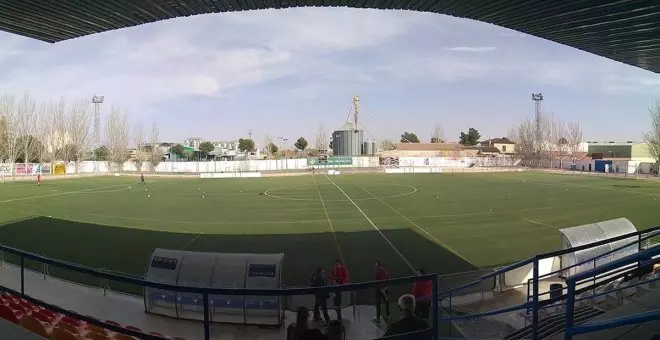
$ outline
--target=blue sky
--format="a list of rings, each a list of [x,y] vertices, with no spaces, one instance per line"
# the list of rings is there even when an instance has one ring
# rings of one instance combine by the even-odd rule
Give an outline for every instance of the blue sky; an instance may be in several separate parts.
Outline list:
[[[256,142],[262,145],[265,135],[294,138],[305,135],[312,144],[320,123],[329,131],[342,125],[350,108],[352,95],[360,95],[362,99],[363,121],[369,132],[367,136],[396,139],[404,131],[415,131],[424,142],[430,138],[436,125],[441,125],[447,140],[457,140],[460,132],[476,126],[485,138],[505,135],[508,128],[534,112],[531,92],[545,93],[544,110],[568,120],[580,120],[586,140],[639,140],[649,125],[647,109],[660,92],[660,77],[652,73],[534,37],[484,23],[440,15],[400,11],[387,11],[334,8],[304,8],[204,15],[177,19],[104,33],[55,44],[48,44],[0,32],[0,93],[20,94],[26,91],[41,99],[91,97],[93,93],[106,95],[102,110],[106,114],[112,105],[124,108],[132,122],[150,126],[156,120],[163,140],[177,141],[191,135],[213,140],[226,140],[246,136],[248,129],[253,129]]]

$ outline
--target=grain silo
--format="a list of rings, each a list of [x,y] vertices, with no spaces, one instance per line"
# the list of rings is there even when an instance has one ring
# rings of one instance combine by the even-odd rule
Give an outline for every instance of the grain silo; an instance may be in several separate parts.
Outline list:
[[[345,123],[340,129],[333,132],[332,139],[333,152],[334,156],[360,156],[363,152],[364,134],[363,130],[359,130],[355,129],[355,125],[351,123]]]
[[[347,121],[341,128],[333,132],[332,137],[332,147],[334,156],[359,156],[363,155],[365,151],[364,136],[364,131],[359,129],[359,124],[358,120],[359,114],[359,106],[360,98],[356,96],[357,97],[353,97],[353,106],[354,122],[352,123]]]
[[[373,147],[373,143],[370,141],[365,141],[364,144],[364,155],[369,155],[369,156],[374,154]]]
[[[370,155],[373,155],[378,154],[379,150],[379,146],[378,142],[374,140],[374,141],[370,142],[372,143],[372,145],[371,149],[373,153]]]

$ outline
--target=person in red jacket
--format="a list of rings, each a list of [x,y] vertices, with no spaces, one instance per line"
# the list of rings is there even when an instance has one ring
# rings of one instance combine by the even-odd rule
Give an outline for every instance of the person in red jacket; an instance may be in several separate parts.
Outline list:
[[[335,265],[332,270],[332,281],[333,285],[341,285],[348,284],[349,280],[348,271],[346,267],[341,260],[336,260]],[[339,321],[342,321],[341,309],[342,301],[342,292],[335,292],[333,301],[333,305]]]
[[[413,285],[412,295],[415,297],[416,304],[415,313],[419,318],[429,319],[429,314],[430,304],[432,297],[432,283],[429,279],[425,281],[416,281]],[[417,270],[417,275],[426,275],[425,269],[421,268]]]
[[[378,287],[375,293],[376,301],[376,321],[380,321],[381,317],[381,302],[385,303],[384,304],[385,310],[385,318],[388,319],[390,318],[389,291],[387,286]],[[390,279],[390,274],[378,260],[376,263],[376,280],[379,281],[386,280]]]

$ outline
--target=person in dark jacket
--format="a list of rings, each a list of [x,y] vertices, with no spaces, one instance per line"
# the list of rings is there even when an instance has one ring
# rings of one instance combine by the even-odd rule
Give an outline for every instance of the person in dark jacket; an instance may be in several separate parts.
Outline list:
[[[428,323],[424,320],[415,316],[415,300],[414,296],[410,294],[407,294],[400,297],[398,303],[403,315],[401,319],[389,325],[388,329],[384,335],[385,337],[427,330],[429,328]],[[415,340],[428,339],[430,334],[426,333],[420,333],[422,334],[411,335],[405,339]]]
[[[327,301],[329,297],[329,293],[324,292],[314,294],[315,299],[314,310],[314,321],[321,321],[320,314],[320,310],[322,310],[325,321],[327,324],[331,321],[330,317],[328,313],[327,305]],[[323,268],[318,268],[314,274],[310,278],[310,283],[311,287],[323,287],[327,286],[327,282],[325,276],[325,272]]]
[[[322,333],[319,329],[311,329],[308,322],[309,318],[309,310],[304,307],[298,307],[297,314],[296,323],[289,326],[287,330],[287,340],[328,340]]]
[[[387,286],[382,286],[377,288],[375,293],[376,303],[376,321],[380,323],[381,317],[381,303],[383,303],[385,308],[385,319],[390,319],[390,311],[389,298],[390,294]],[[376,261],[376,280],[378,281],[387,280],[391,278],[389,273],[380,262]]]

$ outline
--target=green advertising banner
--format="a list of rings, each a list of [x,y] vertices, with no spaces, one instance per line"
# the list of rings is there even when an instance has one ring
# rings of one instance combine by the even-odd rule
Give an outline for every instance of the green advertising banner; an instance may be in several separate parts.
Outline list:
[[[329,157],[325,158],[307,158],[307,166],[329,166],[348,165],[352,165],[352,157]]]

